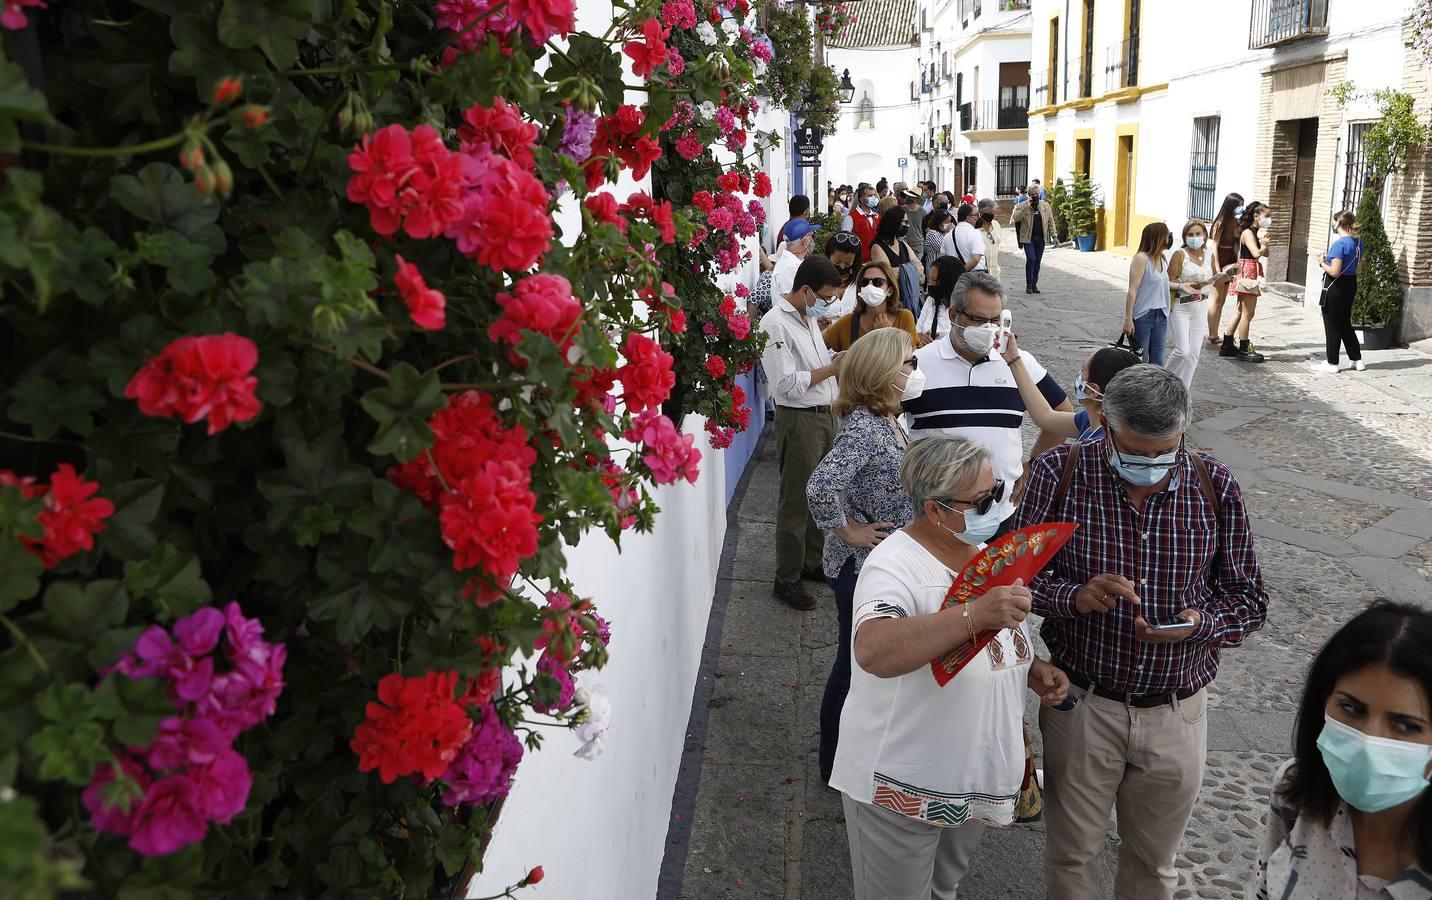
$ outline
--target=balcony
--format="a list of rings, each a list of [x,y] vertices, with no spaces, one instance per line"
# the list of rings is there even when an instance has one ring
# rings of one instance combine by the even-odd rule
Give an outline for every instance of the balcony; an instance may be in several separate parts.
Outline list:
[[[1028,103],[1023,97],[1000,100],[986,100],[961,107],[962,131],[982,131],[1000,129],[1022,129],[1028,126]],[[966,107],[969,107],[969,125],[965,126]]]
[[[1004,12],[1021,11],[1026,11],[1031,9],[1031,0],[992,0],[997,9]]]
[[[1249,49],[1258,49],[1271,47],[1306,38],[1327,35],[1329,30],[1327,22],[1328,0],[1253,0],[1250,25]]]
[[[1066,102],[1074,100],[1089,98],[1093,96],[1092,83],[1092,68],[1093,60],[1088,57],[1073,57],[1068,60],[1065,76],[1064,98]]]
[[[1110,93],[1138,85],[1138,45],[1136,37],[1111,45],[1107,51],[1107,63],[1105,71],[1105,80],[1104,93]]]

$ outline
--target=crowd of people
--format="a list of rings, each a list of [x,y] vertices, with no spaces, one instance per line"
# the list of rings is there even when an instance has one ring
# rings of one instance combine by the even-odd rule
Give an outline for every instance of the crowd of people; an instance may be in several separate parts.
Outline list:
[[[1048,897],[1087,900],[1098,895],[1099,861],[1111,812],[1120,837],[1115,889],[1118,898],[1171,898],[1179,884],[1175,860],[1203,781],[1208,695],[1222,656],[1264,625],[1268,600],[1240,487],[1227,465],[1186,445],[1200,321],[1216,336],[1223,290],[1232,288],[1239,310],[1220,346],[1247,354],[1259,261],[1267,252],[1268,208],[1234,196],[1214,225],[1189,222],[1173,255],[1167,226],[1149,225],[1131,269],[1124,324],[1135,348],[1100,348],[1072,375],[1072,398],[1011,331],[991,205],[897,182],[837,190],[845,226],[815,255],[810,222],[793,206],[776,266],[794,248],[762,318],[780,472],[773,596],[798,610],[816,607],[803,581],[825,582],[835,596],[839,643],[820,709],[820,776],[842,796],[857,900],[953,899],[987,828],[1044,816]],[[1268,831],[1251,897],[1432,897],[1432,613],[1386,602],[1356,616],[1328,642],[1309,671],[1293,755],[1271,783]],[[1079,526],[1039,574],[947,606],[950,585],[983,548],[1012,531],[1053,521]],[[1026,290],[1037,294],[1041,252],[1055,230],[1043,189],[1035,182],[1010,216],[1026,256]],[[1356,224],[1344,215],[1326,268],[1333,283],[1356,275]],[[1039,697],[1044,781],[1035,778],[1024,714],[1026,689]],[[978,644],[991,631],[995,636],[945,685],[932,675],[930,661]],[[1346,286],[1329,293],[1329,354],[1339,346]],[[1048,659],[1036,655],[1030,615],[1039,615]],[[1026,456],[1020,432],[1027,415],[1040,433]],[[1175,351],[1164,366],[1161,341],[1171,330]],[[924,240],[909,224],[921,212]]]

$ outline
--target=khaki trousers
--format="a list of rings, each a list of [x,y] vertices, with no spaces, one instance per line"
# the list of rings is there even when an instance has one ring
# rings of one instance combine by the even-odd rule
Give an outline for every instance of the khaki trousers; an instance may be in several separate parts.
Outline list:
[[[955,900],[959,884],[966,872],[987,826],[975,822],[952,828],[932,825],[910,819],[883,808],[857,801],[842,793],[842,800],[851,854],[855,900]]]
[[[1044,747],[1046,780],[1045,795],[1047,895],[1050,900],[1095,900],[1098,896],[1098,862],[1111,809],[1116,811],[1120,844],[1115,890],[1116,900],[1170,900],[1178,884],[1175,860],[1201,784],[1206,753],[1207,693],[1205,689],[1182,701],[1141,710],[1071,687],[1070,696],[1079,698],[1075,707],[1067,712],[1041,707],[1040,724]]]
[[[776,582],[798,582],[804,572],[821,572],[825,536],[811,518],[807,504],[806,485],[813,471],[832,446],[836,425],[832,413],[777,406],[775,413],[775,428],[780,478],[779,498],[776,519]]]

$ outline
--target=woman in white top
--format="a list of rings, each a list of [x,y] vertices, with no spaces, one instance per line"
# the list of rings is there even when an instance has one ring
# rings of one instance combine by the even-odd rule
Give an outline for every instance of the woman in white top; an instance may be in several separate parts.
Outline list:
[[[1432,613],[1415,605],[1378,602],[1349,621],[1319,651],[1309,669],[1294,736],[1294,757],[1275,774],[1254,896],[1260,900],[1426,900],[1432,896],[1432,664]]]
[[[940,256],[931,262],[926,287],[926,297],[917,324],[917,332],[920,336],[921,345],[947,336],[950,330],[950,309],[952,292],[956,284],[965,271],[963,263],[955,256]]]
[[[999,261],[999,250],[1002,239],[1002,227],[995,217],[996,205],[994,200],[986,198],[979,201],[978,205],[980,220],[978,227],[982,233],[986,248],[985,259],[987,263],[987,270],[996,277],[1001,277],[1002,271]]]
[[[911,526],[892,533],[870,552],[859,575],[854,595],[851,686],[840,718],[840,740],[829,785],[841,791],[852,861],[855,900],[923,900],[953,898],[986,826],[1012,823],[1024,773],[1023,713],[1025,688],[1036,690],[1045,704],[1059,705],[1068,693],[1068,677],[1047,661],[1036,659],[1026,623],[1032,596],[1023,584],[994,588],[966,604],[942,609],[944,598],[955,577],[999,527],[1001,499],[1008,487],[994,478],[985,446],[965,438],[934,436],[911,443],[902,462],[899,478],[916,514]],[[942,688],[935,679],[929,661],[967,644],[982,630],[999,630],[999,637]]]
[[[1190,219],[1182,229],[1182,246],[1174,252],[1169,264],[1169,283],[1176,296],[1169,324],[1174,349],[1167,359],[1166,367],[1175,374],[1190,388],[1199,357],[1201,346],[1200,335],[1206,323],[1210,297],[1214,289],[1229,280],[1229,276],[1214,273],[1212,251],[1207,245],[1208,227],[1199,219]]]

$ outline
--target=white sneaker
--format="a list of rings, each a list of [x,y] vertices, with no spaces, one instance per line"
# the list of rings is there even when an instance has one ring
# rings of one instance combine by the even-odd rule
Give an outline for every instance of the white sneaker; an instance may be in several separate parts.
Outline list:
[[[1336,374],[1340,371],[1339,366],[1324,361],[1313,365],[1312,368],[1313,372],[1321,374]]]
[[[1363,361],[1360,359],[1354,362],[1354,369],[1359,372],[1365,371],[1367,367]]]

